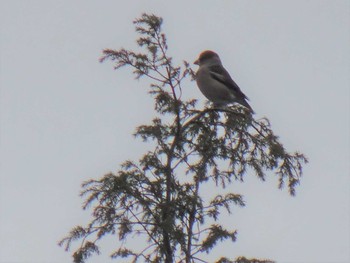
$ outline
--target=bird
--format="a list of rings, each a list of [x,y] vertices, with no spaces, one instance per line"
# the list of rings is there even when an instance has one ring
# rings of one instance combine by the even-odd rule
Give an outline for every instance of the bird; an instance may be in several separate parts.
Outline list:
[[[223,66],[220,58],[218,54],[211,50],[207,50],[200,53],[199,58],[193,63],[199,66],[199,67],[196,73],[196,79],[197,85],[204,96],[214,104],[214,107],[221,107],[229,105],[227,104],[237,103],[243,106],[248,109],[252,113],[254,113],[253,108],[247,103],[248,98],[241,90],[231,77],[227,70]]]

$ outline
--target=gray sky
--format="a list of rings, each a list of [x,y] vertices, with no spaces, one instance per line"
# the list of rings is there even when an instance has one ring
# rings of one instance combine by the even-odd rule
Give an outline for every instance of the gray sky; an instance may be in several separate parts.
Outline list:
[[[71,255],[55,244],[73,227],[90,221],[89,212],[80,210],[82,201],[78,196],[82,182],[91,178],[98,178],[108,172],[116,170],[124,159],[138,159],[148,146],[130,136],[136,126],[148,122],[152,116],[152,101],[146,94],[146,82],[133,80],[131,73],[125,69],[115,72],[111,63],[99,64],[98,59],[103,48],[135,48],[136,35],[132,21],[143,12],[152,12],[164,18],[164,29],[168,37],[169,51],[176,61],[193,61],[202,50],[211,49],[219,53],[225,66],[247,96],[258,117],[266,116],[271,120],[273,129],[289,151],[299,150],[309,157],[310,163],[306,168],[295,198],[289,197],[286,190],[278,191],[276,178],[272,176],[264,183],[250,175],[243,185],[232,185],[232,190],[244,194],[247,207],[237,211],[224,221],[239,230],[237,243],[224,243],[212,255],[240,256],[270,258],[282,263],[350,263],[350,250],[349,109],[350,35],[349,31],[350,1],[335,0],[195,1],[95,1],[0,0],[1,41],[0,140],[1,173],[0,178],[0,262],[71,262]],[[103,249],[104,255],[90,259],[92,263],[110,262],[108,256],[117,245],[115,238],[110,238]],[[205,100],[193,82],[183,87],[185,96]]]

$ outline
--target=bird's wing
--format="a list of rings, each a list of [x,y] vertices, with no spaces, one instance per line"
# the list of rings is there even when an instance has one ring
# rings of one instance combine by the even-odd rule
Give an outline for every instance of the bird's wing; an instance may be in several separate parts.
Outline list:
[[[238,98],[246,99],[249,100],[245,94],[241,91],[239,87],[233,80],[225,68],[220,65],[211,65],[213,66],[209,66],[209,69],[211,77],[223,84],[229,89],[233,91]]]

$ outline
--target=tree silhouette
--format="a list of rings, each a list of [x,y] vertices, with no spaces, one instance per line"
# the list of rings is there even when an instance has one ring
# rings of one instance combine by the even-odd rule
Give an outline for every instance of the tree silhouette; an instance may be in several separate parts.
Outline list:
[[[67,250],[71,247],[73,241],[81,241],[73,256],[75,263],[82,263],[93,254],[99,254],[98,241],[108,234],[118,235],[120,242],[117,249],[112,252],[111,258],[131,258],[133,262],[206,262],[205,257],[218,243],[227,240],[235,242],[237,230],[227,229],[220,223],[220,216],[225,209],[229,214],[235,206],[245,206],[242,195],[230,192],[223,195],[223,189],[231,182],[237,180],[243,182],[246,176],[254,174],[264,182],[267,171],[274,171],[279,180],[279,189],[286,185],[291,195],[295,195],[295,188],[302,174],[302,165],[308,161],[303,154],[287,152],[271,129],[267,118],[255,120],[251,114],[242,107],[232,106],[223,109],[211,108],[208,104],[202,111],[196,108],[196,100],[181,101],[182,82],[186,78],[195,77],[188,62],[184,61],[183,65],[175,66],[171,57],[167,55],[168,47],[166,38],[161,28],[163,19],[154,15],[144,14],[134,21],[138,35],[137,43],[145,52],[139,53],[124,49],[117,50],[105,49],[101,61],[110,60],[114,62],[116,69],[126,66],[132,68],[136,78],[146,77],[152,80],[149,92],[154,99],[156,116],[150,124],[138,126],[134,135],[146,142],[153,141],[155,146],[147,152],[137,161],[125,161],[118,172],[107,174],[98,180],[91,180],[83,183],[81,196],[85,198],[83,209],[88,209],[92,206],[92,221],[86,226],[78,226],[72,229],[68,235],[58,243]],[[273,262],[269,260],[248,259],[243,256],[233,260],[221,256],[216,263],[244,263]],[[140,250],[135,249],[126,241],[135,235],[146,237],[144,247]],[[211,192],[203,191],[210,186]]]

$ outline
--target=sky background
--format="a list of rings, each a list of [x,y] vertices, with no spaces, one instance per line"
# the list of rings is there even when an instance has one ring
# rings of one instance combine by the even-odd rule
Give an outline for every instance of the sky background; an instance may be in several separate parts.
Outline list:
[[[82,200],[79,196],[81,182],[94,178],[98,178],[111,171],[117,171],[120,163],[127,159],[137,160],[150,146],[132,138],[135,127],[149,122],[153,115],[152,99],[147,96],[147,82],[134,80],[129,69],[114,71],[112,63],[98,63],[103,48],[136,48],[136,35],[132,21],[144,12],[153,13],[164,18],[164,30],[168,37],[169,53],[178,62],[195,60],[201,51],[211,49],[219,54],[226,68],[248,97],[257,117],[268,117],[275,132],[289,151],[299,150],[308,156],[310,163],[304,168],[304,175],[295,197],[290,197],[286,190],[278,190],[276,177],[271,176],[264,184],[250,174],[244,184],[231,186],[233,191],[244,194],[247,207],[235,210],[231,217],[226,217],[223,221],[239,231],[237,243],[223,243],[210,257],[216,255],[269,258],[281,263],[350,263],[350,193],[349,166],[350,42],[350,0],[311,0],[171,1],[96,1],[0,0],[1,39],[0,44],[0,163],[0,263],[22,263],[71,262],[71,256],[56,244],[73,226],[90,222],[90,212],[81,210]],[[118,246],[115,238],[108,238],[102,249],[103,255],[91,258],[91,263],[110,262],[109,255]],[[189,82],[182,88],[185,98],[198,98],[202,103],[206,100],[193,82]]]

